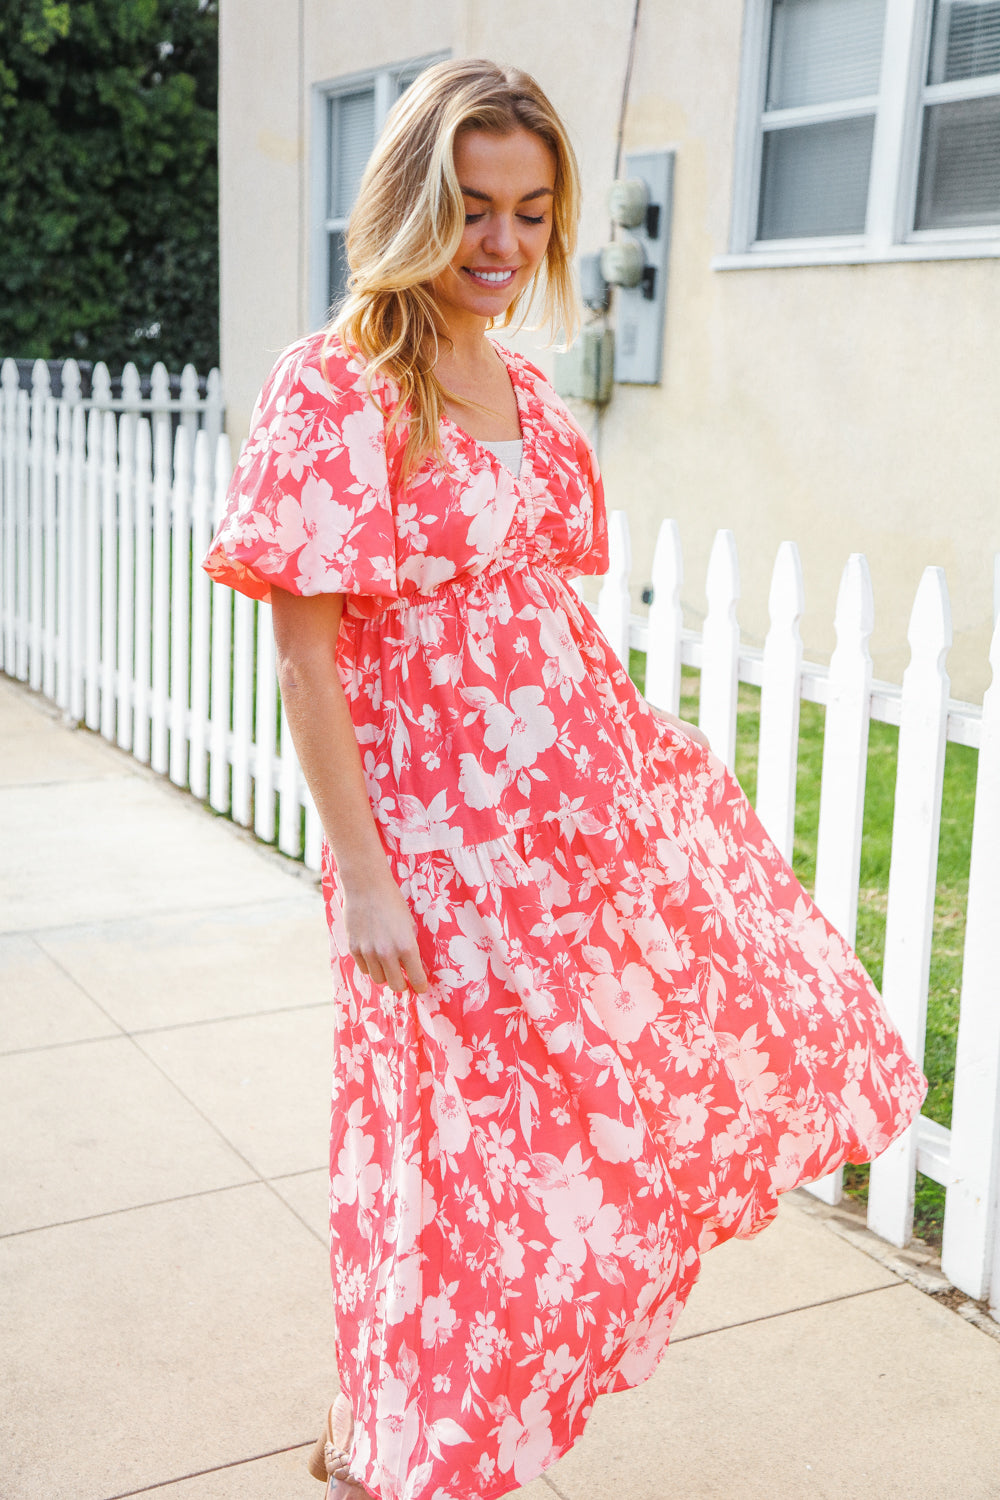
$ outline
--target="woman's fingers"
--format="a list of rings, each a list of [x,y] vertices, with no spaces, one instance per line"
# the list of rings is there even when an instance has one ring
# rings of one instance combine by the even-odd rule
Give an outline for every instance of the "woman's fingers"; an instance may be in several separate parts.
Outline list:
[[[360,970],[376,984],[384,984],[398,994],[411,987],[416,993],[423,993],[428,989],[429,983],[417,948],[415,944],[401,952],[375,950],[352,949],[352,955]]]
[[[402,956],[402,962],[410,985],[416,993],[424,993],[430,986],[418,950],[415,943],[411,950]]]
[[[347,893],[345,905],[349,949],[358,966],[374,983],[388,985],[395,993],[403,993],[408,987],[421,994],[428,988],[428,980],[418,949],[416,927],[407,902],[386,868],[378,880],[363,885],[358,893]]]

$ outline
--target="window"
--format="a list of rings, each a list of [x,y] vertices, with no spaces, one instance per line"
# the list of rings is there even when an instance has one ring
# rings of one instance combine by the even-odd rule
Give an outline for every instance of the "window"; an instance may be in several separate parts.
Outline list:
[[[772,264],[1000,253],[1000,0],[747,0],[731,254],[718,264]]]
[[[368,158],[391,106],[423,69],[441,58],[437,55],[333,84],[321,86],[315,91],[314,140],[317,144],[314,219],[315,226],[312,275],[311,322],[317,328],[327,320],[331,306],[339,300],[346,286],[347,272],[345,245],[347,223]]]
[[[936,0],[922,103],[922,136],[915,219],[917,230],[950,229],[963,226],[1000,224],[1000,2],[992,0]]]

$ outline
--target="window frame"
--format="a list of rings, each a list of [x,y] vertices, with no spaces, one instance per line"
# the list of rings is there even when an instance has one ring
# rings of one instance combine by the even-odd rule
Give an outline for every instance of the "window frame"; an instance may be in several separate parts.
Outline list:
[[[886,0],[881,79],[876,104],[868,196],[867,226],[865,234],[765,241],[756,240],[771,23],[772,0],[746,0],[734,163],[732,213],[729,252],[712,260],[716,269],[1000,256],[1000,225],[914,230],[924,106],[928,104],[1000,94],[1000,73],[945,84],[926,85],[934,0]],[[812,120],[870,112],[871,98],[771,112],[771,122],[791,124],[799,114]]]
[[[374,142],[380,134],[389,111],[401,92],[400,81],[410,75],[408,82],[426,67],[447,57],[449,53],[439,51],[393,64],[313,83],[311,93],[310,210],[311,232],[308,239],[308,304],[309,328],[317,330],[325,325],[329,316],[329,236],[346,228],[347,218],[327,215],[331,177],[329,113],[331,99],[368,89],[374,92]]]

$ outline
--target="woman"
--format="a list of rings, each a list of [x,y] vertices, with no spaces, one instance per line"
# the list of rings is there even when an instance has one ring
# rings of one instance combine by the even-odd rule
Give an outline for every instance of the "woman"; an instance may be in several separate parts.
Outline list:
[[[324,879],[337,985],[331,1159],[331,1247],[342,1393],[331,1412],[325,1453],[331,1493],[463,1500],[504,1494],[528,1482],[575,1442],[598,1394],[637,1384],[653,1371],[708,1245],[759,1230],[775,1215],[777,1193],[879,1151],[916,1115],[923,1088],[860,965],[812,905],[698,732],[646,707],[568,581],[606,568],[604,505],[596,463],[583,434],[537,370],[486,337],[539,292],[552,325],[574,326],[570,272],[579,197],[573,151],[549,102],[526,74],[464,59],[429,68],[397,103],[366,172],[348,235],[351,290],[332,328],[286,350],[264,389],[207,565],[214,577],[272,604],[282,695],[298,754],[325,830]]]

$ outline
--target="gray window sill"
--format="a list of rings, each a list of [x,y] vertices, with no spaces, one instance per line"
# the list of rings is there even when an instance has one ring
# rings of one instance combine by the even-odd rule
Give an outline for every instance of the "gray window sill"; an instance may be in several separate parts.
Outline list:
[[[930,241],[917,241],[880,248],[862,245],[819,245],[792,248],[762,247],[758,250],[724,254],[713,258],[710,263],[711,270],[773,269],[783,267],[823,266],[918,261],[992,259],[1000,257],[1000,235],[994,238]]]

